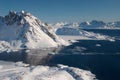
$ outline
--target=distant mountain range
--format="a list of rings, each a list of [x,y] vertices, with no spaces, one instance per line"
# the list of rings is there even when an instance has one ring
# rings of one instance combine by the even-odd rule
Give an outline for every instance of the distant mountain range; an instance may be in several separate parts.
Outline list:
[[[70,27],[74,28],[87,29],[120,29],[120,21],[113,22],[109,22],[107,23],[102,21],[92,20],[93,21],[88,22],[90,21],[82,22],[75,22],[71,23],[63,22],[59,22],[53,25],[55,28],[62,27]]]

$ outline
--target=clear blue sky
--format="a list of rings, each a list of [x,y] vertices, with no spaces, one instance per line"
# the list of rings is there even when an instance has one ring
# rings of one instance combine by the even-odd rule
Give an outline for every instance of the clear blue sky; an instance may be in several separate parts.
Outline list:
[[[38,17],[43,21],[51,23],[49,22],[52,22],[65,21],[69,22],[76,21],[84,21],[97,20],[110,21],[115,21],[120,20],[120,0],[0,0],[0,15],[4,15],[8,14],[9,10],[13,10],[18,11],[24,10],[29,12]]]

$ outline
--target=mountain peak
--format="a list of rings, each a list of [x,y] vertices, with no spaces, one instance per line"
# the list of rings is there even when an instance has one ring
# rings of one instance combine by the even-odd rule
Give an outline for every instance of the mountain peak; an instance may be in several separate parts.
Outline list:
[[[24,16],[31,15],[29,12],[22,10],[19,12],[14,11],[10,10],[8,15],[13,15]]]
[[[28,20],[32,20],[37,19],[37,18],[33,16],[33,15],[28,12],[22,10],[21,12],[9,11],[9,14],[4,17],[4,21],[6,24],[7,25],[13,25],[14,23],[21,24],[25,23],[28,19],[26,19],[26,17],[30,19]]]
[[[22,10],[21,13],[24,14],[25,12],[26,11]]]

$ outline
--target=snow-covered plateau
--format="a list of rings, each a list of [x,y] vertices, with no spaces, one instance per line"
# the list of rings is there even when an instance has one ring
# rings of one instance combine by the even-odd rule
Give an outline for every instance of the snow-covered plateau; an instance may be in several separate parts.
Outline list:
[[[0,80],[98,80],[94,77],[96,76],[89,71],[84,70],[76,68],[66,66],[62,65],[58,65],[57,67],[41,66],[30,66],[27,64],[21,63],[23,62],[18,62],[14,63],[12,62],[8,62],[0,61]]]

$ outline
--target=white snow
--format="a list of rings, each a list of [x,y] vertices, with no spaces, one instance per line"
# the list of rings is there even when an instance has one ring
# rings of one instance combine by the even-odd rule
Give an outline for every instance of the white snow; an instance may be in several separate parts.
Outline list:
[[[29,67],[24,64],[20,62],[15,63],[9,62],[0,61],[0,79],[3,80],[96,80],[95,77],[96,76],[89,71],[86,71],[81,69],[70,67],[62,65],[58,65],[58,67],[41,66],[40,65],[38,66],[29,66]]]

